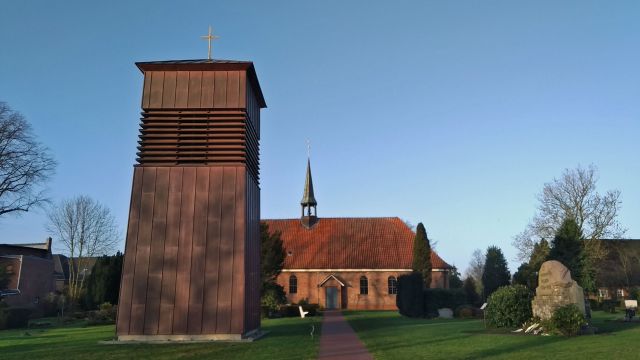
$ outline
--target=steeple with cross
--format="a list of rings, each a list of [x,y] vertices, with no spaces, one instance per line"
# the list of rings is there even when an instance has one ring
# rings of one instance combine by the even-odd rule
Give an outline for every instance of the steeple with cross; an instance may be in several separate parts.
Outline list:
[[[307,228],[312,227],[317,221],[317,202],[314,195],[313,183],[312,178],[310,166],[310,143],[307,139],[308,164],[307,164],[305,184],[302,201],[301,199],[302,212],[301,223]]]

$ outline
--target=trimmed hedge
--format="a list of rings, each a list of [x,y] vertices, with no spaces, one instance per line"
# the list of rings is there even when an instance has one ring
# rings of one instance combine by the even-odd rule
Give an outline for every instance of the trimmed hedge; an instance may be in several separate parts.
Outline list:
[[[409,317],[424,317],[425,313],[424,299],[425,297],[423,293],[423,282],[422,275],[419,273],[415,272],[407,275],[402,275],[398,277],[398,292],[396,298],[396,304],[401,315]]]
[[[396,299],[396,304],[401,315],[409,317],[437,317],[439,308],[449,308],[453,310],[463,305],[467,304],[467,295],[463,289],[447,289],[435,288],[423,289],[422,275],[416,272],[407,275],[403,275],[398,278],[398,293]]]
[[[463,305],[467,304],[467,299],[466,292],[462,289],[453,289],[432,288],[424,290],[424,296],[425,314],[429,317],[438,317],[438,309],[445,308],[449,308],[453,310]]]
[[[532,318],[532,309],[531,305],[532,295],[531,291],[524,285],[511,285],[498,288],[489,298],[486,310],[486,318],[490,326],[499,327],[516,327],[521,325]]]

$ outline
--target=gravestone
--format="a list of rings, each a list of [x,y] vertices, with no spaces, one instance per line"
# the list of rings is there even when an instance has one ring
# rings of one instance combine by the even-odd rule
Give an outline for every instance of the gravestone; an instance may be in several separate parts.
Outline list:
[[[540,269],[538,277],[538,285],[532,305],[533,315],[538,317],[544,321],[551,318],[555,309],[568,304],[575,304],[585,315],[585,305],[583,289],[571,277],[571,273],[568,268],[558,261],[552,260],[543,263]]]

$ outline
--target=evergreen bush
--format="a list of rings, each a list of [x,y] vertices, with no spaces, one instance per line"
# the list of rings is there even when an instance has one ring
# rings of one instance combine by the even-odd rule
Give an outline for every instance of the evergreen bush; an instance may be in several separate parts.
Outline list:
[[[425,314],[429,317],[438,317],[438,309],[443,308],[449,308],[453,310],[459,307],[459,306],[467,304],[467,295],[464,289],[450,289],[435,288],[431,289],[425,289],[424,294]]]
[[[524,285],[512,285],[498,288],[489,298],[486,310],[486,318],[490,326],[499,327],[517,327],[524,323],[532,317],[532,309],[531,305],[532,295],[531,291]]]
[[[405,275],[398,276],[398,292],[396,298],[396,304],[401,315],[409,317],[424,317],[425,311],[423,289],[423,281],[422,274],[418,272]]]
[[[582,326],[586,324],[584,316],[578,307],[574,304],[570,304],[563,306],[556,309],[553,314],[550,322],[554,330],[565,336],[574,336],[578,334]]]

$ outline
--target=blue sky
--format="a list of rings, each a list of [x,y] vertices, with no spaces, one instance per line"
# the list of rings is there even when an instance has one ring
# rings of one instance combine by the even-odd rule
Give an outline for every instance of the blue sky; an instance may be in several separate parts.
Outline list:
[[[268,107],[262,113],[262,218],[297,218],[304,181],[307,137],[312,141],[312,165],[319,217],[397,216],[413,223],[423,222],[441,257],[464,270],[474,249],[496,244],[513,260],[516,250],[509,244],[535,213],[537,192],[565,169],[594,163],[600,171],[599,190],[618,189],[622,192],[621,222],[631,238],[640,238],[640,162],[637,142],[640,137],[640,3],[633,1],[419,1],[408,2],[334,1],[315,2],[211,1],[3,2],[0,23],[0,99],[24,114],[60,164],[49,186],[53,201],[86,193],[112,209],[124,237],[138,129],[142,76],[133,63],[137,61],[204,58],[208,45],[200,38],[211,24],[221,39],[214,43],[214,58],[254,61]],[[34,242],[46,238],[44,212],[36,211],[17,217],[0,217],[0,242]],[[511,272],[518,265],[510,261]]]

